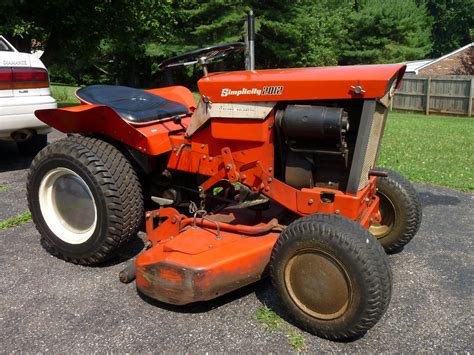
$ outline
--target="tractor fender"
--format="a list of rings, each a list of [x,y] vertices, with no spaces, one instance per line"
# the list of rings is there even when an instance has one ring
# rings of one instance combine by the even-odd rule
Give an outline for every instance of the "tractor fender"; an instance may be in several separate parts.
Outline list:
[[[171,132],[182,130],[181,126],[176,124],[171,120],[162,120],[154,124],[143,126],[135,126],[122,119],[114,110],[109,107],[101,105],[81,105],[71,107],[56,109],[35,110],[35,115],[43,122],[56,129],[64,133],[96,134],[105,136],[122,143],[147,155],[159,155],[171,151],[172,147],[169,138]]]

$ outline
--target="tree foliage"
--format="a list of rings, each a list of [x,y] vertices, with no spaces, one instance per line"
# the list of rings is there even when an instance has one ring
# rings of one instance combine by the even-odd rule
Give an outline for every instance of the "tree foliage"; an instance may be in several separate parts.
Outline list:
[[[433,49],[431,53],[434,58],[448,53],[474,40],[474,0],[427,0],[426,5],[431,16],[435,19],[432,32]]]
[[[156,85],[170,80],[170,74],[157,73],[157,64],[163,59],[196,48],[245,39],[245,14],[252,8],[256,16],[256,68],[294,67],[365,63],[397,62],[424,58],[429,54],[443,54],[469,42],[469,33],[473,28],[474,0],[295,0],[291,1],[263,0],[106,0],[88,1],[66,0],[1,0],[0,5],[0,33],[7,36],[19,50],[28,51],[34,38],[46,50],[42,59],[49,68],[53,79],[76,83],[108,82],[137,86]],[[187,68],[173,73],[174,78],[188,84],[195,81],[200,75],[199,69]],[[243,68],[242,56],[225,63],[227,68]],[[224,69],[221,63],[213,69]]]
[[[345,41],[342,45],[342,62],[346,64],[369,63],[385,63],[419,59],[423,58],[431,49],[430,32],[431,22],[424,4],[418,4],[413,0],[362,0],[355,2],[353,11],[349,15],[346,22],[348,34]]]
[[[60,78],[71,78],[80,84],[87,81],[87,75],[92,76],[91,80],[105,80],[113,76],[117,82],[133,85],[137,85],[149,75],[150,59],[146,53],[146,46],[153,41],[165,42],[171,34],[171,29],[175,23],[173,7],[171,1],[149,0],[132,1],[122,0],[84,1],[69,0],[4,0],[0,5],[0,31],[13,39],[14,44],[21,50],[29,50],[33,38],[43,45],[45,52],[42,58],[54,76],[56,72]]]
[[[302,1],[296,0],[296,2],[267,1],[263,2],[255,1],[251,4],[255,11],[257,17],[258,29],[256,43],[257,49],[257,64],[265,68],[275,67],[333,65],[337,64],[340,52],[338,44],[344,37],[346,32],[344,28],[344,14],[350,10],[347,2],[331,0],[311,1]]]

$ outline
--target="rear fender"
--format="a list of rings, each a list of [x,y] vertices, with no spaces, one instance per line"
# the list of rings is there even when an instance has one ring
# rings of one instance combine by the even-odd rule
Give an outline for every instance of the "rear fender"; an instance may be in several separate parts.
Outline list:
[[[171,120],[163,120],[158,123],[148,126],[136,127],[125,121],[112,109],[106,106],[100,105],[81,105],[67,108],[39,110],[35,111],[35,115],[42,121],[52,127],[64,133],[100,134],[111,138],[143,153],[149,155],[158,155],[166,152],[171,151],[172,147],[168,136],[170,132],[182,130],[181,126],[177,125]]]

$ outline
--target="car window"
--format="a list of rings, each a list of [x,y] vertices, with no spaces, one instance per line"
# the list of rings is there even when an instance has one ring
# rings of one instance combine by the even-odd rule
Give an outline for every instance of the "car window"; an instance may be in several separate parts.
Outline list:
[[[1,37],[0,40],[0,51],[13,51],[13,50]]]

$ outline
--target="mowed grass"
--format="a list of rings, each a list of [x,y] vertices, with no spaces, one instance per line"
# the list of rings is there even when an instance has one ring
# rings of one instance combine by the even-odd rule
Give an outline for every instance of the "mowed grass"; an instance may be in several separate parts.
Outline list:
[[[412,181],[441,185],[470,192],[474,192],[474,118],[443,116],[428,116],[417,114],[394,112],[390,112],[388,118],[382,144],[381,154],[378,165],[390,168],[400,173]]]
[[[256,310],[254,314],[254,318],[268,329],[272,331],[278,332],[282,334],[286,337],[288,342],[297,352],[301,352],[306,350],[306,346],[304,338],[299,331],[295,329],[281,319],[275,312],[265,305],[260,307]]]
[[[77,105],[79,104],[79,100],[74,96],[75,91],[80,87],[52,83],[51,86],[52,96],[56,99],[58,103],[58,107],[65,107]]]
[[[31,215],[30,211],[26,211],[21,214],[3,221],[0,221],[0,230],[3,229],[14,227],[28,222],[31,220]]]

